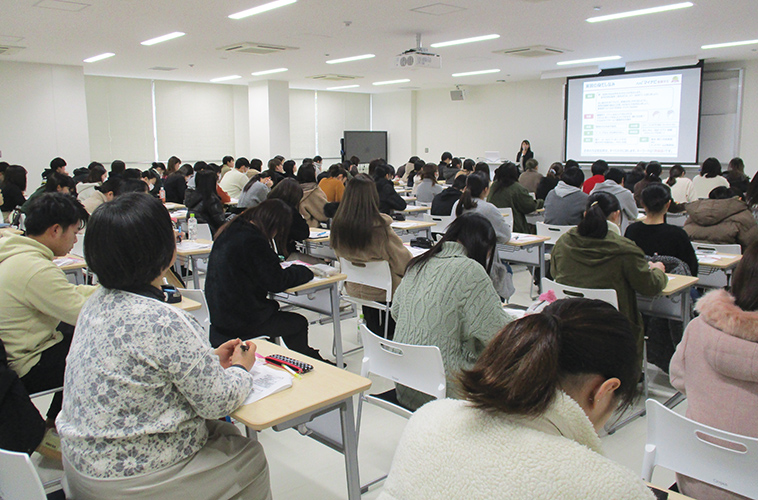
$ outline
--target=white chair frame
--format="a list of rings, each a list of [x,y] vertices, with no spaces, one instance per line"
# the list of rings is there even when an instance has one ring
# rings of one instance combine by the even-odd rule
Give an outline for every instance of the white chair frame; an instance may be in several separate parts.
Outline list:
[[[390,311],[390,303],[392,299],[392,277],[388,261],[378,261],[362,263],[354,263],[344,258],[339,258],[340,264],[341,272],[347,275],[344,283],[352,283],[361,285],[365,285],[384,290],[385,294],[385,303],[353,297],[345,292],[343,295],[343,299],[357,306],[358,305],[385,311],[385,315],[384,336],[387,337]]]

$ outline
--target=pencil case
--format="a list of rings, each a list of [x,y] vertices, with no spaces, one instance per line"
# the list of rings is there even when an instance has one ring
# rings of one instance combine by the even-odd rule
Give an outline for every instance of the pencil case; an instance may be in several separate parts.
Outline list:
[[[284,365],[299,373],[306,373],[312,370],[313,366],[307,363],[291,358],[276,354],[274,355],[266,356],[265,359],[267,362],[279,365]]]

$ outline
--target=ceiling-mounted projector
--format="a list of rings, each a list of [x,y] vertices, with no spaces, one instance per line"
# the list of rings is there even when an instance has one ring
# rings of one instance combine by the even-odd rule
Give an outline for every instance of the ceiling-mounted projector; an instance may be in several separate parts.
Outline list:
[[[431,52],[427,49],[423,48],[421,44],[421,35],[417,33],[417,47],[408,50],[393,58],[391,62],[394,68],[426,68],[437,69],[441,68],[441,59],[440,55]]]

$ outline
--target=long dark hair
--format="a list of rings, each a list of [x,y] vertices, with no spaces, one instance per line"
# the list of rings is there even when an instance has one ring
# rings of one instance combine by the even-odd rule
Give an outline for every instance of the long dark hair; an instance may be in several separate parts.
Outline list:
[[[25,191],[27,187],[27,170],[23,166],[17,165],[9,165],[5,171],[4,176],[4,185],[12,184],[19,188],[21,191]]]
[[[210,204],[217,200],[220,201],[220,198],[218,197],[216,184],[217,180],[217,176],[214,171],[208,169],[199,171],[195,175],[196,190],[201,196],[206,210],[209,209]]]
[[[467,176],[466,185],[456,209],[456,216],[460,216],[464,210],[475,208],[477,205],[477,201],[488,186],[488,182],[483,175],[478,172],[475,172]]]
[[[251,223],[257,227],[267,240],[274,241],[277,248],[281,251],[286,249],[288,236],[289,235],[293,216],[292,208],[283,201],[279,199],[267,199],[258,205],[247,209],[243,212],[224,224],[216,233],[215,240],[236,221]]]
[[[332,222],[330,236],[331,246],[336,250],[346,250],[359,251],[374,244],[373,237],[373,226],[383,221],[379,208],[379,197],[375,182],[367,174],[359,174],[351,179],[347,184],[341,201]]]
[[[620,205],[617,198],[612,194],[605,192],[595,192],[590,195],[587,201],[586,210],[583,218],[577,228],[578,233],[583,236],[600,239],[604,239],[608,232],[607,219],[613,212],[620,210]]]
[[[423,166],[421,177],[423,181],[425,179],[430,179],[433,184],[437,184],[437,179],[435,173],[439,170],[436,164],[428,163]]]
[[[753,311],[758,310],[758,242],[750,245],[745,251],[742,258],[735,271],[732,281],[732,288],[731,292],[735,299],[735,304],[745,311]]]
[[[627,319],[612,306],[602,301],[576,298],[556,301],[538,314],[530,315],[508,324],[487,346],[472,369],[461,373],[459,380],[466,398],[476,407],[490,412],[532,416],[537,416],[545,412],[553,402],[559,389],[572,383],[571,377],[597,374],[606,379],[617,378],[622,382],[614,394],[623,408],[630,406],[636,398],[641,367],[637,352],[637,340]]]
[[[685,173],[684,168],[679,164],[675,164],[670,168],[669,172],[669,176],[666,182],[667,185],[673,187],[676,183],[677,178],[682,177]]]
[[[308,163],[301,166],[298,170],[296,177],[297,181],[301,184],[308,183],[315,183],[318,181],[316,179],[315,168],[312,163]]]
[[[700,174],[704,177],[708,178],[712,178],[717,176],[721,174],[721,164],[718,159],[712,157],[708,157],[703,163],[700,170]]]
[[[493,193],[499,191],[504,188],[509,187],[517,182],[519,177],[518,167],[514,163],[507,161],[502,164],[495,170],[493,182]]]
[[[267,199],[281,199],[296,211],[298,208],[303,196],[303,190],[299,183],[293,178],[286,178],[279,182],[270,192]]]
[[[752,207],[758,204],[758,173],[756,173],[750,183],[746,192],[746,201],[750,207]]]
[[[481,172],[484,176],[486,178],[488,185],[491,180],[490,171],[489,165],[485,162],[480,162],[476,163],[474,168],[474,172]]]
[[[429,260],[440,252],[445,242],[452,241],[457,241],[465,247],[468,257],[479,263],[489,273],[494,258],[497,253],[496,248],[497,241],[496,234],[492,225],[485,217],[475,213],[467,213],[458,217],[451,223],[442,239],[438,242],[428,251],[412,259],[406,269],[416,268],[420,271]]]
[[[264,178],[270,178],[271,175],[269,171],[264,171],[259,174],[257,174],[250,178],[250,179],[244,187],[242,192],[247,192],[255,183]]]

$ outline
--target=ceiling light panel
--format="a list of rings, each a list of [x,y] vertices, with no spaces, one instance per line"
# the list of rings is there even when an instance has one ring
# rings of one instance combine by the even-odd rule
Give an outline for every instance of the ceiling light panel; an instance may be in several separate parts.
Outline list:
[[[438,48],[450,46],[477,42],[491,40],[499,38],[501,36],[498,34],[489,34],[491,35],[486,35],[455,40],[444,42],[435,43],[431,44],[431,48]]]
[[[582,64],[598,62],[608,61],[621,59],[621,56],[615,55],[613,56],[609,56],[593,58],[584,59],[558,62],[557,65],[561,66],[565,65]]]
[[[251,73],[252,76],[261,76],[271,74],[279,73],[288,71],[288,68],[277,68],[275,69],[265,70]]]
[[[405,83],[410,81],[410,79],[397,79],[399,80],[381,81],[377,82],[373,82],[372,85],[376,86],[387,85],[402,83]]]
[[[216,83],[228,81],[234,80],[242,78],[240,75],[230,75],[228,76],[220,77],[209,80],[211,81],[209,82]]]
[[[626,18],[671,11],[687,8],[694,6],[693,2],[684,2],[673,4],[650,8],[636,10],[613,14],[593,17],[586,19],[586,22],[593,23]]]
[[[374,58],[376,56],[373,54],[364,54],[362,55],[330,60],[326,61],[327,64],[337,64],[361,60]]]
[[[141,45],[147,46],[151,46],[156,44],[174,39],[184,36],[186,34],[183,32],[174,32],[164,35],[151,39],[141,42]]]
[[[489,69],[487,70],[483,70],[467,72],[452,74],[453,77],[459,77],[479,75],[486,74],[497,73],[501,71],[500,69]]]
[[[248,17],[265,12],[272,10],[295,3],[298,0],[277,0],[256,7],[232,14],[228,16],[231,19],[239,20]]]
[[[85,63],[92,63],[106,59],[114,56],[116,54],[112,53],[108,52],[109,53],[105,53],[85,59],[84,60]]]
[[[60,0],[42,0],[33,5],[37,7],[56,10],[60,10],[72,12],[78,12],[90,6],[91,4],[76,2]]]
[[[344,89],[357,88],[361,86],[357,84],[353,84],[355,85],[348,85],[332,87],[329,87],[325,90],[340,90]]]
[[[704,45],[700,48],[706,50],[709,49],[713,49],[731,47],[749,45],[754,44],[758,44],[758,40],[745,40],[747,41],[728,42],[724,43]]]

